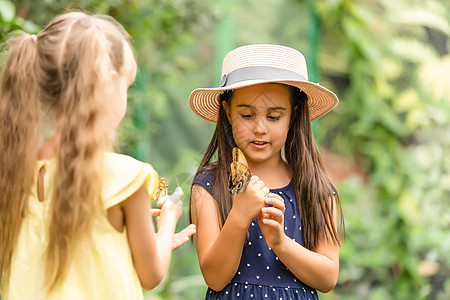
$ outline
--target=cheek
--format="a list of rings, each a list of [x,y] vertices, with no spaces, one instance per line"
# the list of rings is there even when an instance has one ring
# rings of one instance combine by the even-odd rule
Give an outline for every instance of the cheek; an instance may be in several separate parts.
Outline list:
[[[281,125],[276,128],[276,132],[275,134],[277,135],[279,142],[280,143],[284,145],[284,144],[286,140],[289,129],[289,122],[285,122],[284,124],[279,124]]]
[[[122,118],[125,114],[127,109],[127,93],[126,91],[121,95],[120,104],[120,111],[121,109],[120,114]]]
[[[118,91],[118,94],[116,100],[115,98],[116,103],[114,103],[113,110],[113,126],[114,128],[118,126],[124,117],[126,113],[127,107],[127,92],[122,89],[122,90]]]
[[[238,119],[234,119],[237,120],[232,122],[232,127],[233,137],[237,145],[238,145],[248,139],[249,135],[251,132],[249,124],[248,124],[242,120]]]

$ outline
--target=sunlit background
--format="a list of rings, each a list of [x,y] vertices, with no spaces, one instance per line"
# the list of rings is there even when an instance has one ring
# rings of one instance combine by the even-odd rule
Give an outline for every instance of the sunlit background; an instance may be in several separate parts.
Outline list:
[[[198,87],[214,87],[219,85],[221,61],[228,51],[240,45],[256,43],[275,43],[297,48],[307,57],[309,78],[334,91],[341,101],[337,108],[313,124],[326,166],[340,193],[345,219],[347,236],[340,253],[340,272],[338,284],[332,292],[322,295],[320,299],[395,299],[450,299],[450,8],[450,1],[428,0],[232,0],[224,1],[186,0],[114,0],[107,1],[29,0],[18,1],[0,0],[0,41],[4,40],[8,32],[19,29],[35,34],[57,14],[68,8],[108,14],[116,18],[131,34],[139,66],[138,76],[129,93],[128,113],[118,133],[118,151],[151,163],[169,181],[170,191],[180,184],[186,193],[184,213],[178,229],[187,225],[188,199],[192,176],[211,137],[214,125],[195,116],[190,110],[188,103],[189,92]],[[146,299],[203,299],[206,288],[198,264],[194,244],[186,244],[174,253],[169,273],[160,286],[145,294]]]

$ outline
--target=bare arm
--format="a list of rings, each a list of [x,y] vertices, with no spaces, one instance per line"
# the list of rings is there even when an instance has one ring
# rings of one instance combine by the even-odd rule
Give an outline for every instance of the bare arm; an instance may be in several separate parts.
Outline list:
[[[147,289],[151,289],[158,285],[164,277],[167,272],[169,267],[172,249],[172,238],[178,218],[181,214],[181,208],[169,202],[162,207],[161,214],[160,227],[156,236],[153,224],[152,217],[150,212],[151,206],[146,187],[143,185],[130,197],[122,203],[125,216],[125,221],[128,238],[135,268],[143,288]]]
[[[324,293],[328,292],[336,286],[339,270],[339,247],[330,241],[322,240],[312,252],[289,238],[286,237],[285,244],[274,251],[282,262],[287,266],[292,273],[304,283]]]
[[[271,197],[267,197],[266,203],[274,206],[263,208],[264,217],[261,221],[260,225],[267,242],[279,258],[292,273],[304,283],[324,293],[329,292],[336,284],[339,271],[339,246],[329,239],[322,237],[313,251],[307,249],[285,235],[283,230],[284,226],[283,213],[284,215],[284,204],[282,198],[272,194]],[[336,225],[336,211],[333,211],[334,221]]]
[[[213,198],[204,188],[197,184],[193,186],[191,195],[193,223],[197,225],[197,233],[195,238],[200,267],[204,278],[208,286],[217,291],[221,290],[228,284],[235,274],[238,268],[248,228],[253,219],[260,214],[260,209],[264,204],[264,195],[268,193],[268,190],[261,181],[260,183],[251,182],[244,193],[234,197],[233,206],[223,227],[220,229],[218,210],[217,204]]]

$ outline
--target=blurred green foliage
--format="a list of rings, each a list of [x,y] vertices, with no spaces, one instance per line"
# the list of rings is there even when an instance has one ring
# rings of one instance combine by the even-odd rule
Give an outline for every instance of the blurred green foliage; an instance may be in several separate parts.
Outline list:
[[[450,195],[449,173],[450,84],[450,26],[449,19],[450,5],[437,1],[328,1],[318,1],[317,9],[322,18],[323,34],[322,70],[327,77],[327,85],[334,86],[344,103],[320,123],[324,130],[321,138],[327,147],[353,158],[368,176],[366,184],[342,183],[342,197],[347,204],[344,208],[349,238],[342,250],[342,262],[340,284],[335,292],[352,295],[341,298],[348,299],[449,299],[450,293],[448,248],[449,243],[444,230],[449,228],[450,209],[447,201]]]
[[[298,49],[304,53],[308,62],[317,58],[317,69],[310,65],[310,76],[337,93],[341,102],[332,112],[315,123],[316,137],[321,147],[338,155],[330,164],[342,161],[353,166],[354,172],[344,174],[344,169],[336,178],[343,205],[347,235],[341,251],[340,277],[336,288],[321,299],[450,299],[450,211],[448,203],[450,192],[450,23],[450,3],[436,0],[423,1],[415,0],[279,0],[212,1],[192,0],[119,0],[109,1],[87,0],[75,2],[67,0],[23,1],[0,0],[0,41],[15,28],[35,33],[57,14],[67,9],[80,9],[112,15],[125,27],[132,37],[139,65],[138,76],[129,93],[129,111],[118,134],[118,150],[149,162],[168,179],[171,191],[179,184],[188,195],[193,174],[212,133],[213,125],[196,117],[188,108],[188,94],[196,87],[218,86],[220,60],[231,47],[253,43],[278,43]],[[146,299],[202,299],[206,288],[199,269],[194,245],[185,245],[174,253],[170,271],[160,286],[145,294]],[[185,209],[180,229],[187,224]]]

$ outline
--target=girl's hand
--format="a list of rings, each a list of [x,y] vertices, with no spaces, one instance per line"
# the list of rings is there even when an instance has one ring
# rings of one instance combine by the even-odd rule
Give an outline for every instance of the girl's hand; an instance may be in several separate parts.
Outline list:
[[[151,215],[155,217],[156,222],[157,226],[157,230],[159,230],[161,221],[161,209],[155,209],[151,208],[150,211]],[[179,216],[176,218],[176,222],[178,220]],[[172,205],[174,204],[170,204],[168,205]]]
[[[273,193],[269,193],[265,198],[265,205],[273,205],[270,207],[265,206],[261,208],[261,213],[258,219],[258,223],[267,243],[267,245],[273,249],[276,249],[282,245],[284,241],[285,236],[284,227],[284,215],[285,207],[284,200],[278,195]]]
[[[155,217],[157,226],[157,230],[159,229],[160,225],[160,218],[161,210],[159,209],[152,209],[154,208],[150,209],[151,215]]]
[[[151,214],[155,217],[157,225],[157,229],[159,229],[160,225],[161,215],[161,209],[156,209],[152,208],[153,209],[150,209]],[[156,204],[158,207],[162,207],[167,201],[169,206],[174,204],[175,203],[171,203],[169,196],[161,196],[163,197],[159,197]],[[182,207],[182,202],[181,203],[180,201],[181,205],[176,205]],[[178,216],[176,220],[178,220],[179,216]],[[182,210],[181,212],[180,210],[180,216],[181,214]]]
[[[178,248],[188,241],[191,236],[196,233],[196,226],[193,224],[188,225],[188,226],[178,233],[174,234],[172,241],[172,250],[174,250]]]
[[[233,197],[233,205],[232,210],[235,210],[245,220],[249,223],[260,215],[262,206],[263,207],[266,205],[264,201],[265,196],[269,194],[269,188],[266,187],[263,181],[262,181],[256,176],[252,176],[250,181],[246,188],[242,193],[237,195]]]
[[[176,223],[181,215],[182,213],[182,201],[178,204],[174,204],[173,202],[169,200],[169,196],[158,197],[160,198],[157,201],[157,205],[161,209],[151,209],[152,215],[156,217],[157,227],[158,231],[163,222],[167,222],[167,221]]]
[[[182,210],[181,211],[182,203],[181,198],[183,194],[182,190],[178,187],[175,192],[175,193],[170,196],[159,197],[157,201],[157,207],[163,207],[172,206],[172,209],[174,209],[173,205],[179,208],[179,214],[176,218],[177,221],[181,214]],[[196,227],[194,224],[190,224],[185,228],[178,233],[175,233],[172,238],[172,251],[178,248],[188,241],[191,236],[196,233]],[[160,209],[151,209],[151,214],[156,217],[157,228],[159,231],[162,210]],[[175,213],[177,213],[176,210],[175,208]],[[176,201],[176,203],[172,202]]]

